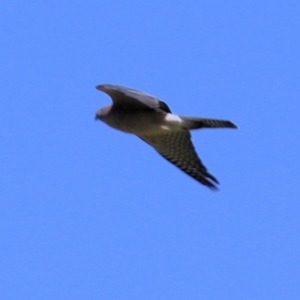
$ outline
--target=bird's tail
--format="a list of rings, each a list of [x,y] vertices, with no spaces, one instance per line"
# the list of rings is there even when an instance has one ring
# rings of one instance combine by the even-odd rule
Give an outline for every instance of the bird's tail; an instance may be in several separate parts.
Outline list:
[[[222,120],[210,119],[200,118],[184,117],[180,116],[180,118],[184,121],[184,125],[185,125],[187,129],[192,130],[192,129],[209,128],[238,128],[235,124],[230,121],[226,120]]]

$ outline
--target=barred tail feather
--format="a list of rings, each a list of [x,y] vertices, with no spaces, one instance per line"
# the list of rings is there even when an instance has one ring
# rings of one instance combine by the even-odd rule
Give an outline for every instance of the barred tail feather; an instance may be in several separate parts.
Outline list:
[[[187,129],[192,130],[192,129],[209,128],[238,128],[233,122],[226,120],[207,119],[203,118],[198,118],[184,117],[180,116],[180,117],[184,122],[185,125]]]

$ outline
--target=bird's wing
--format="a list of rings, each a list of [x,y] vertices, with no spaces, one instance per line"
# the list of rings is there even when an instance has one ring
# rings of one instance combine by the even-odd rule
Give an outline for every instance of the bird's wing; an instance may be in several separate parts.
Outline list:
[[[116,85],[109,84],[105,84],[96,86],[97,89],[106,93],[111,97],[115,105],[120,106],[124,109],[128,109],[133,110],[133,109],[142,110],[154,110],[168,113],[172,113],[169,107],[166,103],[162,101],[157,98],[145,93],[129,88]]]
[[[212,189],[217,190],[215,183],[218,184],[218,180],[212,175],[208,172],[206,168],[202,163],[196,152],[191,140],[191,136],[190,132],[186,130],[181,131],[173,132],[166,134],[155,136],[145,136],[139,137],[152,146],[166,159],[175,165],[187,174],[192,177],[199,182],[207,186]]]

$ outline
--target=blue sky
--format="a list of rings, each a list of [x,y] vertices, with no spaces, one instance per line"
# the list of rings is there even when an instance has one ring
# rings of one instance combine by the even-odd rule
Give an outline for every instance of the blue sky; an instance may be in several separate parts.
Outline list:
[[[300,287],[299,155],[300,151],[299,106],[300,54],[299,25],[300,1],[89,1],[81,1],[10,1],[2,4],[0,23],[1,45],[0,65],[2,116],[0,120],[1,143],[0,202],[0,299],[231,299],[299,299]],[[111,103],[110,97],[94,89],[100,83],[114,83],[138,89],[156,96],[168,103],[173,111],[182,115],[228,119],[236,123],[240,130],[199,130],[193,132],[193,140],[200,157],[209,170],[221,183],[219,192],[212,192],[169,164],[151,148],[136,137],[112,129],[94,120],[95,110]]]

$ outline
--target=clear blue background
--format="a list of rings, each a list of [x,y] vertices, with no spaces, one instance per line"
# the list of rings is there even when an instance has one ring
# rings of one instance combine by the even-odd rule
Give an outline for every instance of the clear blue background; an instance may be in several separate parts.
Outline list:
[[[168,1],[162,0],[140,1],[86,1],[7,1],[1,4],[0,30],[1,40],[0,71],[1,85],[0,152],[0,289],[1,299],[244,299],[300,299],[300,223],[299,168],[300,140],[299,117],[300,74],[299,1]],[[201,130],[193,132],[193,140],[199,154],[211,173],[221,181],[220,192],[212,192],[184,174],[159,156],[153,149],[136,137],[112,129],[100,122],[94,122],[95,110],[111,103],[110,97],[94,89],[100,83],[113,83],[132,87],[154,95],[167,102],[175,113],[186,115],[230,119],[239,126],[239,130]]]

